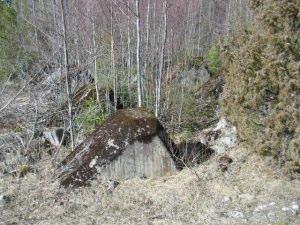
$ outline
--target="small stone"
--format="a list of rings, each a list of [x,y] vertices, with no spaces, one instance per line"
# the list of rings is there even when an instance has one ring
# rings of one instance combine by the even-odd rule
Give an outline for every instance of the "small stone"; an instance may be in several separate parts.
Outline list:
[[[237,211],[231,211],[233,212],[229,212],[228,215],[233,218],[240,219],[244,218],[244,216],[243,212]]]
[[[231,201],[232,200],[231,197],[227,196],[224,196],[222,200],[222,203],[227,203]]]
[[[6,195],[0,195],[0,207],[5,206],[3,205],[7,204],[11,202],[11,197]]]
[[[283,206],[282,211],[286,212],[292,210],[288,207],[284,207]]]
[[[271,203],[263,205],[259,205],[255,208],[254,212],[257,212],[272,208],[272,207],[276,205],[276,203],[275,202],[271,202]]]
[[[254,199],[254,195],[248,194],[250,193],[247,193],[239,195],[239,198],[243,200],[250,201],[252,201]]]
[[[0,206],[3,206],[5,204],[4,197],[3,195],[0,195]]]
[[[106,187],[108,192],[111,193],[112,193],[115,188],[120,184],[118,181],[113,180],[109,180],[108,182],[107,180]]]
[[[299,206],[296,202],[292,202],[291,207],[294,211],[298,212],[299,210]]]
[[[234,161],[227,155],[222,155],[224,156],[220,156],[218,159],[219,168],[220,168],[222,172],[225,172],[228,168],[229,164],[230,164]]]
[[[291,207],[284,207],[283,206],[282,211],[286,212],[290,212],[295,215],[297,215],[299,212],[299,206],[296,202],[292,202],[290,206]]]

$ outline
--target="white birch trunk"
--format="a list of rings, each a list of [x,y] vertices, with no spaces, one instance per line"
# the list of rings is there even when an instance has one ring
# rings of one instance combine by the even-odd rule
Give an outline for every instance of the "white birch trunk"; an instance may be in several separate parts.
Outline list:
[[[130,104],[131,104],[131,40],[130,23],[130,15],[129,4],[128,2],[128,6],[127,27],[127,74],[128,91]]]
[[[93,29],[93,38],[94,58],[95,56],[94,63],[94,78],[96,93],[96,100],[99,107],[100,105],[99,88],[98,83],[97,65],[97,55],[96,57],[97,51],[97,47],[95,37],[96,33],[95,35],[95,24],[94,21],[92,25]]]
[[[115,69],[115,63],[114,46],[114,36],[113,19],[113,5],[111,1],[111,74],[113,78],[113,82],[114,98],[114,109],[116,112],[117,108],[117,75]]]
[[[66,81],[66,85],[68,104],[68,108],[69,124],[70,128],[68,129],[70,130],[71,146],[72,152],[74,149],[75,144],[74,141],[73,123],[72,106],[72,100],[71,87],[69,74],[68,67],[69,62],[68,53],[68,46],[67,37],[68,39],[67,33],[66,12],[66,0],[61,0],[62,17],[62,21],[63,27],[62,25],[63,41],[63,54],[64,60],[63,65]]]
[[[159,70],[157,85],[156,89],[157,89],[156,103],[155,116],[158,117],[159,115],[160,106],[161,90],[161,84],[163,71],[164,61],[164,55],[166,42],[167,34],[167,4],[166,0],[164,0],[163,4],[164,22],[164,26],[163,35],[162,39],[160,56],[159,63]]]
[[[137,35],[136,42],[136,49],[137,73],[137,83],[138,101],[138,107],[141,107],[142,105],[142,98],[141,81],[140,63],[140,19],[139,4],[139,0],[136,0],[136,15],[137,13],[136,22],[136,31]]]

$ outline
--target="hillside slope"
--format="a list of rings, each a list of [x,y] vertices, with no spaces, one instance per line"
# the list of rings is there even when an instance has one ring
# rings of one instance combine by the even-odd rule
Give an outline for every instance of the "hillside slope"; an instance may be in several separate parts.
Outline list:
[[[0,201],[0,224],[102,224],[190,224],[299,224],[300,181],[289,179],[281,175],[279,171],[274,170],[274,166],[241,146],[228,153],[233,160],[225,173],[219,167],[218,158],[214,157],[197,168],[184,170],[175,175],[170,177],[151,179],[137,179],[129,180],[119,184],[115,189],[110,188],[105,184],[94,183],[91,187],[73,190],[60,189],[57,183],[51,179],[54,169],[51,165],[49,157],[44,159],[36,166],[36,173],[29,173],[24,178],[8,177],[0,177],[0,193],[7,197]]]

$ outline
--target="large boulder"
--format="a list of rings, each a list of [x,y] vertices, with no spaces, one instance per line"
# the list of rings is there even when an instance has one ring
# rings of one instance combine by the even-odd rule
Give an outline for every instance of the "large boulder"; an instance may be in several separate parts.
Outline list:
[[[169,175],[185,167],[190,167],[200,163],[208,158],[214,151],[200,142],[183,143],[175,145],[163,127],[153,114],[142,108],[137,109],[125,109],[119,110],[108,118],[101,127],[96,130],[72,152],[63,161],[57,171],[56,175],[62,185],[66,187],[71,186],[79,186],[88,184],[91,179],[98,177],[111,180],[122,180],[137,177],[152,177]]]
[[[99,176],[104,176],[110,179],[126,179],[134,177],[142,177],[161,176],[174,173],[176,170],[176,159],[175,155],[178,154],[176,147],[170,140],[164,129],[153,114],[144,109],[141,108],[137,109],[127,109],[119,110],[110,116],[102,126],[95,131],[69,155],[66,158],[61,164],[57,172],[57,176],[62,186],[75,186],[87,184],[90,179]]]

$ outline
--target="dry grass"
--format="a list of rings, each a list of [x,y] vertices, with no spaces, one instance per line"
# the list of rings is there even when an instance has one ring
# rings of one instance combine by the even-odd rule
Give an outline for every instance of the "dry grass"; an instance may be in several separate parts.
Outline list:
[[[0,224],[44,224],[102,224],[179,224],[274,224],[284,222],[291,224],[299,224],[300,220],[291,212],[284,212],[280,209],[300,200],[300,180],[287,180],[260,158],[241,148],[231,152],[230,156],[234,160],[227,172],[223,173],[218,167],[217,160],[213,158],[192,171],[187,169],[171,177],[141,180],[135,179],[123,182],[112,192],[108,191],[105,185],[95,181],[91,187],[69,190],[59,188],[58,183],[51,180],[54,170],[50,163],[50,159],[45,159],[36,166],[38,172],[27,174],[24,178],[8,177],[0,177],[0,194],[11,196],[11,202],[0,208]],[[276,215],[274,220],[270,219],[267,212],[255,215],[255,209],[260,205],[268,204],[275,201],[275,205],[271,210]],[[239,218],[241,212],[244,218]],[[198,174],[199,179],[194,173]]]

